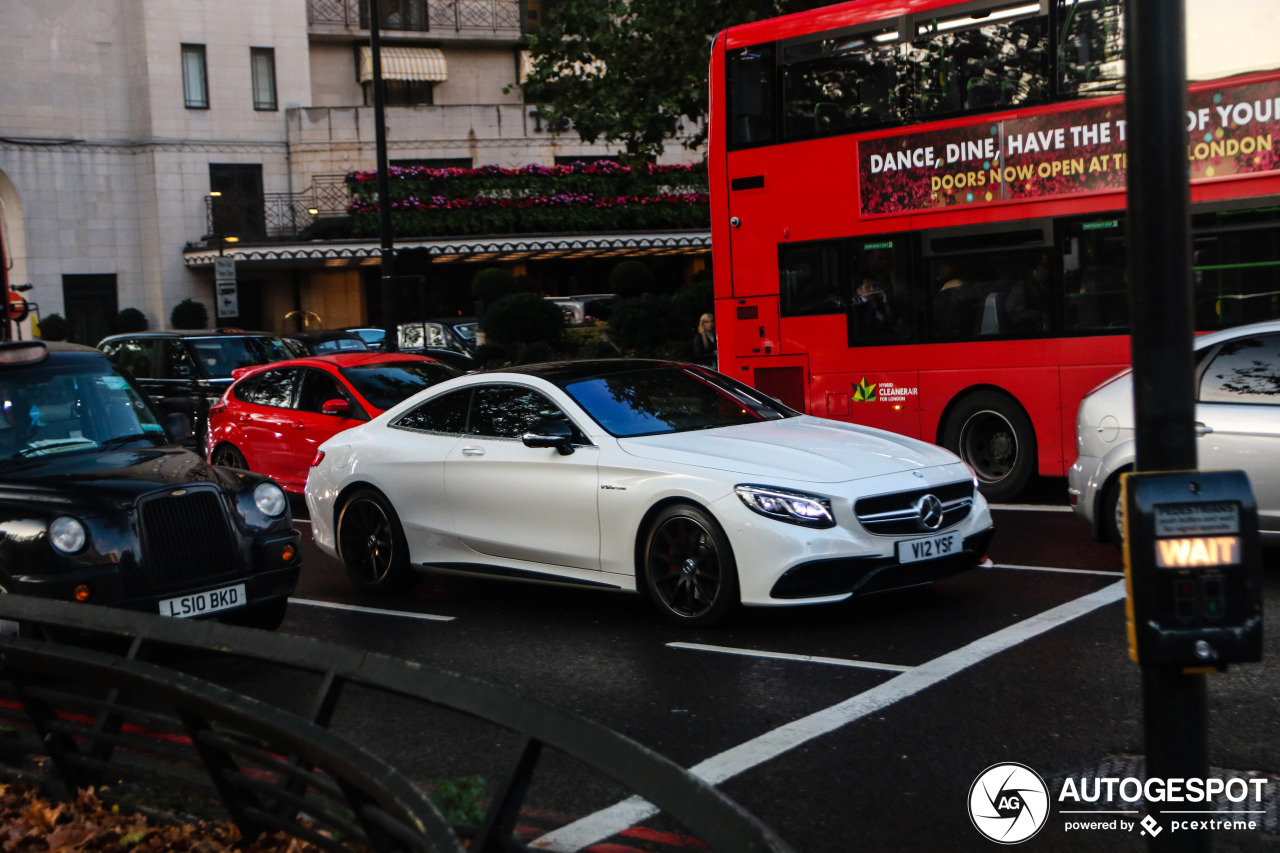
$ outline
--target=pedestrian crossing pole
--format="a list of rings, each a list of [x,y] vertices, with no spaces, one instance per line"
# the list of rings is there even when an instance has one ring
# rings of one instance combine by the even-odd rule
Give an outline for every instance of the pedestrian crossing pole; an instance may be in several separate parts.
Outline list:
[[[1185,0],[1128,0],[1125,13],[1128,231],[1128,270],[1131,277],[1130,309],[1138,472],[1193,471],[1197,466],[1194,426],[1193,308],[1190,275],[1190,174],[1186,151]],[[1175,665],[1141,665],[1147,778],[1204,778],[1208,775],[1207,742],[1206,676]],[[1202,851],[1211,848],[1207,832],[1164,832],[1148,835],[1150,849],[1164,851]],[[1127,540],[1126,547],[1143,547]]]

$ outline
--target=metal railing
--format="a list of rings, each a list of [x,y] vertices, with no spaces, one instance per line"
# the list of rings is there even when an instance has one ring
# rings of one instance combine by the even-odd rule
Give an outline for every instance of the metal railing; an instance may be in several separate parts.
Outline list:
[[[87,605],[0,594],[0,624],[21,622],[21,630],[0,634],[0,719],[9,727],[0,738],[0,775],[44,787],[55,795],[70,796],[80,787],[106,785],[104,799],[120,784],[146,783],[147,798],[219,803],[249,841],[265,830],[284,833],[338,852],[366,847],[377,851],[460,850],[482,853],[537,850],[515,835],[517,820],[544,755],[555,755],[554,769],[565,773],[564,757],[648,801],[710,848],[723,853],[788,852],[785,842],[726,796],[658,754],[612,730],[539,701],[472,678],[336,644],[203,621],[189,621]],[[446,823],[416,783],[352,739],[351,724],[375,719],[377,729],[393,727],[391,709],[406,701],[424,712],[413,717],[418,737],[397,736],[396,753],[455,740],[421,726],[424,719],[435,720],[453,734],[456,717],[485,726],[465,756],[448,755],[446,763],[496,769],[499,781],[476,823]],[[300,707],[291,712],[212,683],[204,674],[237,668],[252,672],[252,681],[282,688]],[[64,638],[65,643],[31,637],[38,632]]]
[[[291,239],[303,237],[321,221],[345,218],[350,197],[343,175],[316,175],[311,187],[300,193],[267,193],[254,197],[239,197],[227,194],[205,197],[207,234],[215,238],[233,236],[246,241]]]
[[[522,31],[522,13],[520,0],[381,0],[379,7],[380,29],[395,32],[452,31],[456,32],[484,30],[517,34]],[[313,26],[325,25],[365,30],[369,27],[368,0],[308,0],[308,21]]]

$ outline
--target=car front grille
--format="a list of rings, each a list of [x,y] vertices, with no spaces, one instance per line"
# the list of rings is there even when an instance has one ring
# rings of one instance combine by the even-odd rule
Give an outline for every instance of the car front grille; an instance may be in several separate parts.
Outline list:
[[[971,480],[897,493],[863,498],[855,502],[855,513],[860,524],[870,533],[877,535],[915,535],[931,531],[921,521],[917,503],[923,496],[932,494],[941,501],[943,514],[941,524],[932,530],[940,530],[952,526],[968,516],[972,508],[974,493],[974,486]]]
[[[236,574],[242,562],[225,504],[216,489],[188,487],[145,497],[138,502],[138,514],[143,547],[143,561],[145,572],[154,591],[161,591]]]

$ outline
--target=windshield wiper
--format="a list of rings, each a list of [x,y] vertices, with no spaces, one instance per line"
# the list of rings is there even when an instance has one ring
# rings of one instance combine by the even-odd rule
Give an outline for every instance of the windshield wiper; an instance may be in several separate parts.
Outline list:
[[[38,445],[29,446],[17,451],[13,456],[19,458],[25,458],[42,454],[50,450],[73,445],[93,445],[94,443],[91,439],[80,437],[82,438],[70,438],[58,440],[50,440]]]
[[[117,436],[100,441],[100,447],[105,448],[119,447],[143,439],[147,440],[149,443],[154,444],[153,435],[145,433],[138,433],[129,435]]]

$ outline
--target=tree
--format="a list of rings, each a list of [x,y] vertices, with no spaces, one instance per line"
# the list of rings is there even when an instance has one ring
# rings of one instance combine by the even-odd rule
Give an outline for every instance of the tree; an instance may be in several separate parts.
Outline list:
[[[170,319],[171,324],[174,329],[203,329],[207,327],[209,316],[206,308],[202,303],[187,297],[173,309]]]
[[[149,328],[149,322],[145,314],[138,309],[131,307],[126,307],[117,314],[112,325],[112,332],[117,333],[123,333],[145,331]]]
[[[679,137],[686,148],[698,148],[705,138],[705,129],[693,130],[684,123],[697,122],[707,113],[709,48],[716,33],[728,26],[826,4],[817,0],[603,0],[563,0],[547,5],[546,20],[529,42],[534,68],[523,85],[526,102],[543,104],[543,117],[553,125],[567,118],[584,141],[622,142],[627,162],[635,163],[661,155],[666,141]]]

